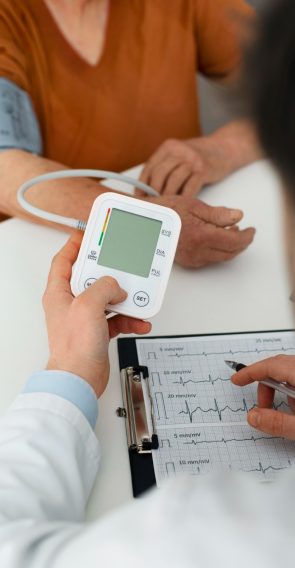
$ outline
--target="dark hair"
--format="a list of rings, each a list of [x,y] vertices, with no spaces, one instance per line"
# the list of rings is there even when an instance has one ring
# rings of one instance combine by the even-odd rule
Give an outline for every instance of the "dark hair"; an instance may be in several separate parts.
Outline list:
[[[246,72],[246,91],[250,105],[250,112],[256,125],[263,148],[280,172],[288,187],[293,193],[295,199],[295,0],[277,0],[272,2],[270,7],[262,14],[258,24],[257,34],[253,44],[246,54],[245,62]]]

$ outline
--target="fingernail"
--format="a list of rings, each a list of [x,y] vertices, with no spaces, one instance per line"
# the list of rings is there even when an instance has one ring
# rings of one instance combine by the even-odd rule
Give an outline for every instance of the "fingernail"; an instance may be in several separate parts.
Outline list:
[[[243,212],[240,210],[231,210],[230,213],[230,217],[231,221],[236,222],[242,219],[243,216]]]
[[[248,415],[248,421],[252,427],[259,427],[261,419],[260,413],[258,409],[254,409],[250,411]]]

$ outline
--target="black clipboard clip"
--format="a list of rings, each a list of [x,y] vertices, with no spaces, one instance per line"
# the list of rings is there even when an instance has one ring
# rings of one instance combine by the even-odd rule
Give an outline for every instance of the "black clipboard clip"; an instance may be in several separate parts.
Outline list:
[[[143,366],[132,366],[121,369],[121,378],[124,407],[118,408],[116,412],[118,416],[126,419],[126,429],[129,452],[135,452],[138,454],[151,454],[152,450],[159,449],[158,437],[155,433],[152,400],[150,395],[148,379],[148,368]],[[144,397],[144,387],[145,389],[146,397]],[[148,406],[146,404],[148,398]],[[143,380],[145,383],[143,387]]]

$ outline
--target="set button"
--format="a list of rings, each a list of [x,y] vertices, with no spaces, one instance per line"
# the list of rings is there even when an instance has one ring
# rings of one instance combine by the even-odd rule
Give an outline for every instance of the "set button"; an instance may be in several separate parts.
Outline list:
[[[150,299],[148,294],[144,291],[139,291],[135,293],[133,299],[134,303],[139,307],[144,307],[147,305],[148,305]]]

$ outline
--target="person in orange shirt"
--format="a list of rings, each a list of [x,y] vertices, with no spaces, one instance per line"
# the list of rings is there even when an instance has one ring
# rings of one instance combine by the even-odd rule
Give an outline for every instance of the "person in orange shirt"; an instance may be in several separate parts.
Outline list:
[[[0,210],[9,215],[26,216],[16,201],[16,189],[27,179],[46,172],[66,168],[98,168],[119,171],[140,163],[146,163],[140,178],[160,192],[157,202],[174,208],[181,215],[183,226],[176,258],[181,265],[192,267],[229,260],[247,248],[254,238],[254,228],[239,230],[237,226],[243,215],[241,211],[209,206],[194,197],[204,186],[222,179],[235,170],[255,160],[260,153],[252,127],[245,122],[234,122],[207,136],[202,136],[199,116],[196,71],[216,80],[228,80],[239,64],[239,33],[241,21],[252,17],[252,10],[244,0],[157,0],[19,0],[0,0]],[[29,195],[33,203],[42,208],[65,215],[87,219],[94,199],[104,189],[91,178],[53,182],[32,188]]]

